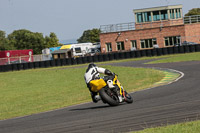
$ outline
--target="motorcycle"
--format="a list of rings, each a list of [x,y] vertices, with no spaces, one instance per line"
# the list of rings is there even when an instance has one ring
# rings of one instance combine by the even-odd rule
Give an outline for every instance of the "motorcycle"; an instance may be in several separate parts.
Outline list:
[[[130,94],[127,93],[121,84],[118,79],[118,75],[114,74],[114,76],[105,76],[97,80],[93,80],[90,82],[91,90],[95,92],[98,92],[100,97],[103,102],[109,104],[111,106],[116,106],[123,102],[130,103],[134,102],[133,101],[133,99]]]

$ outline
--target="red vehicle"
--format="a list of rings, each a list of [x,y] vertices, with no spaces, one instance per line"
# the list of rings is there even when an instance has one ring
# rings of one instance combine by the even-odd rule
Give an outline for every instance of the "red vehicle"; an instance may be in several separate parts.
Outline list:
[[[31,62],[33,61],[33,56],[32,58],[33,52],[33,50],[31,49],[27,49],[29,50],[14,50],[0,51],[0,65],[12,64],[16,63],[20,63]]]

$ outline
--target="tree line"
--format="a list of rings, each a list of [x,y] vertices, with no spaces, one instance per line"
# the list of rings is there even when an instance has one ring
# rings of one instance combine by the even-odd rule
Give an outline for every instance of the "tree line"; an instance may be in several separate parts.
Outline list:
[[[5,32],[0,30],[0,50],[18,50],[29,49],[33,49],[34,54],[40,54],[42,51],[42,49],[52,47],[60,46],[62,44],[60,44],[58,39],[55,33],[51,32],[49,36],[45,36],[45,38],[42,33],[34,32],[32,32],[28,30],[24,29],[19,29],[21,30],[16,30],[11,33],[7,37]]]

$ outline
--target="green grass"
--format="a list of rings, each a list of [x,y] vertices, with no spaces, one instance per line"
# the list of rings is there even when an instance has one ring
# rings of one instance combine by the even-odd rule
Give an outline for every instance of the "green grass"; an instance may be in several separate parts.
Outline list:
[[[33,114],[46,111],[60,108],[68,106],[91,101],[91,97],[84,81],[84,74],[87,67],[78,68],[62,67],[63,69],[54,68],[48,69],[41,69],[29,70],[10,72],[0,73],[0,120],[4,119]],[[159,81],[163,78],[164,74],[157,70],[138,68],[122,67],[104,66],[114,72],[115,72],[119,75],[119,79],[124,87],[128,91],[135,91],[139,89],[143,89],[152,86],[155,82]]]
[[[173,125],[170,125],[162,127],[151,128],[140,131],[134,132],[132,133],[199,133],[200,131],[200,121],[192,121],[194,122],[189,122],[181,123]]]
[[[148,64],[163,63],[169,63],[176,62],[191,61],[200,61],[200,52],[196,52],[196,53],[179,54],[172,56],[173,55],[168,56],[164,56],[165,58],[160,60],[149,62]]]

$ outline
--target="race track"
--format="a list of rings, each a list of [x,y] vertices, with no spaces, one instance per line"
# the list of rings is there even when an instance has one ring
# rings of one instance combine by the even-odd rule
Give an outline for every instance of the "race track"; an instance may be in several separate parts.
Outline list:
[[[183,62],[177,63],[158,64],[144,65],[143,63],[148,61],[140,61],[117,63],[111,65],[119,66],[140,67],[146,67],[167,68],[176,70],[180,71],[184,73],[184,77],[177,81],[171,84],[157,87],[137,92],[132,94],[134,100],[133,104],[124,104],[120,106],[114,107],[110,107],[107,105],[100,102],[96,104],[92,103],[88,103],[57,110],[33,115],[24,117],[0,121],[0,133],[39,133],[37,132],[46,133],[107,133],[111,133],[126,132],[136,130],[141,130],[149,127],[188,121],[200,119],[199,114],[200,116],[200,61]]]

